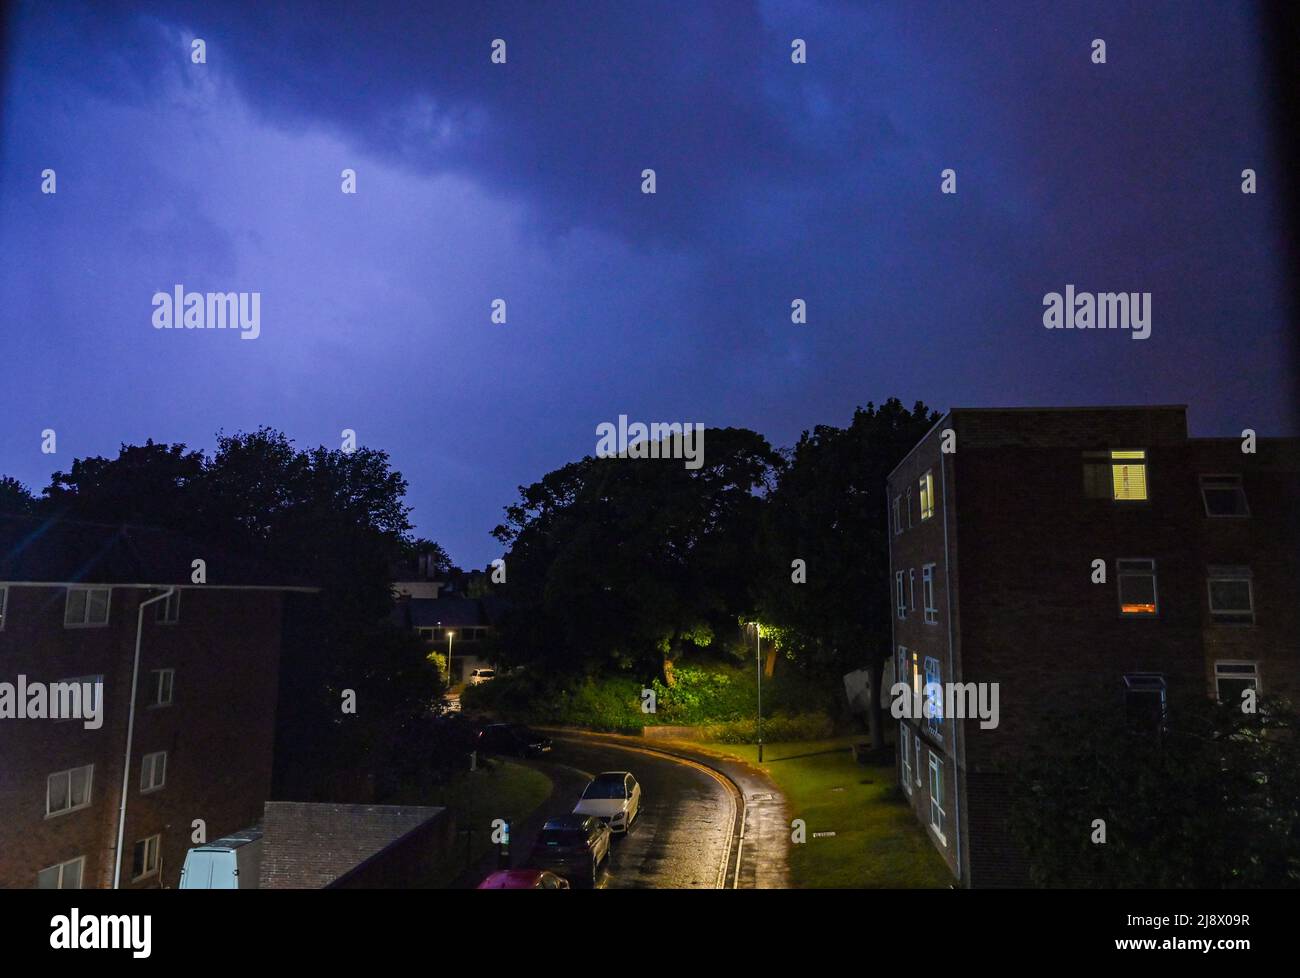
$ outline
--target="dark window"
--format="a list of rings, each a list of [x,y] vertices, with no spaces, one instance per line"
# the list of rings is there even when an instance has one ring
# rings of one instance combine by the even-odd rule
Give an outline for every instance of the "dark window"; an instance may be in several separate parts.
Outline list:
[[[1240,475],[1207,475],[1200,478],[1203,499],[1207,516],[1214,517],[1242,517],[1250,515]]]
[[[1130,728],[1136,732],[1151,733],[1162,731],[1167,718],[1166,684],[1163,675],[1152,673],[1138,673],[1124,676],[1126,718]]]

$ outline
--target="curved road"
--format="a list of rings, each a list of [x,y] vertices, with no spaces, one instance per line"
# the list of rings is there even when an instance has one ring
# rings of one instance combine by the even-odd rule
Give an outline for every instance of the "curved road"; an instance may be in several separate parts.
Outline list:
[[[523,866],[544,818],[572,811],[591,775],[608,770],[629,770],[642,785],[642,811],[626,835],[615,835],[610,857],[602,873],[599,888],[715,888],[724,882],[737,808],[732,792],[719,778],[690,763],[627,746],[556,733],[553,750],[543,758],[524,762],[545,772],[554,782],[553,793],[537,815],[511,831],[511,865]]]

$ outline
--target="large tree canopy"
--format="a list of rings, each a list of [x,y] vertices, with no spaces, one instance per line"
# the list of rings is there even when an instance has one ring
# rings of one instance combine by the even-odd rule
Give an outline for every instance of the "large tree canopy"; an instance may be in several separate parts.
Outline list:
[[[609,667],[638,669],[647,676],[670,669],[672,659],[690,647],[722,647],[735,632],[736,615],[752,604],[749,588],[757,554],[763,500],[781,465],[781,459],[762,436],[746,429],[706,429],[703,465],[690,470],[678,458],[585,458],[545,475],[540,482],[520,489],[520,502],[507,508],[506,521],[493,532],[508,547],[506,596],[512,605],[502,633],[502,654],[517,661],[545,662],[565,671]]]

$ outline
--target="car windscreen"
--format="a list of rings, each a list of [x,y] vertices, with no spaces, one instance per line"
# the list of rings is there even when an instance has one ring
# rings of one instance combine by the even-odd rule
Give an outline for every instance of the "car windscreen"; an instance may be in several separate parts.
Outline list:
[[[591,800],[614,799],[626,799],[626,792],[623,780],[613,781],[603,781],[597,780],[590,783],[584,792],[582,798]]]

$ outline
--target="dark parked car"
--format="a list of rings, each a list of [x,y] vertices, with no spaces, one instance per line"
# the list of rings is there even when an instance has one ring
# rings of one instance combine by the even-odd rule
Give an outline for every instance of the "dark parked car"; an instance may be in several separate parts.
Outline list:
[[[569,814],[547,820],[537,838],[528,861],[530,866],[551,871],[565,877],[594,887],[598,879],[600,867],[609,857],[612,836],[609,827],[598,818],[577,814]]]
[[[483,727],[478,734],[476,749],[486,754],[502,754],[523,757],[537,756],[552,749],[552,740],[533,731],[523,724],[507,723],[495,723]]]
[[[550,889],[566,889],[571,887],[566,879],[546,870],[528,869],[516,869],[493,872],[476,889],[529,889],[533,888]]]

